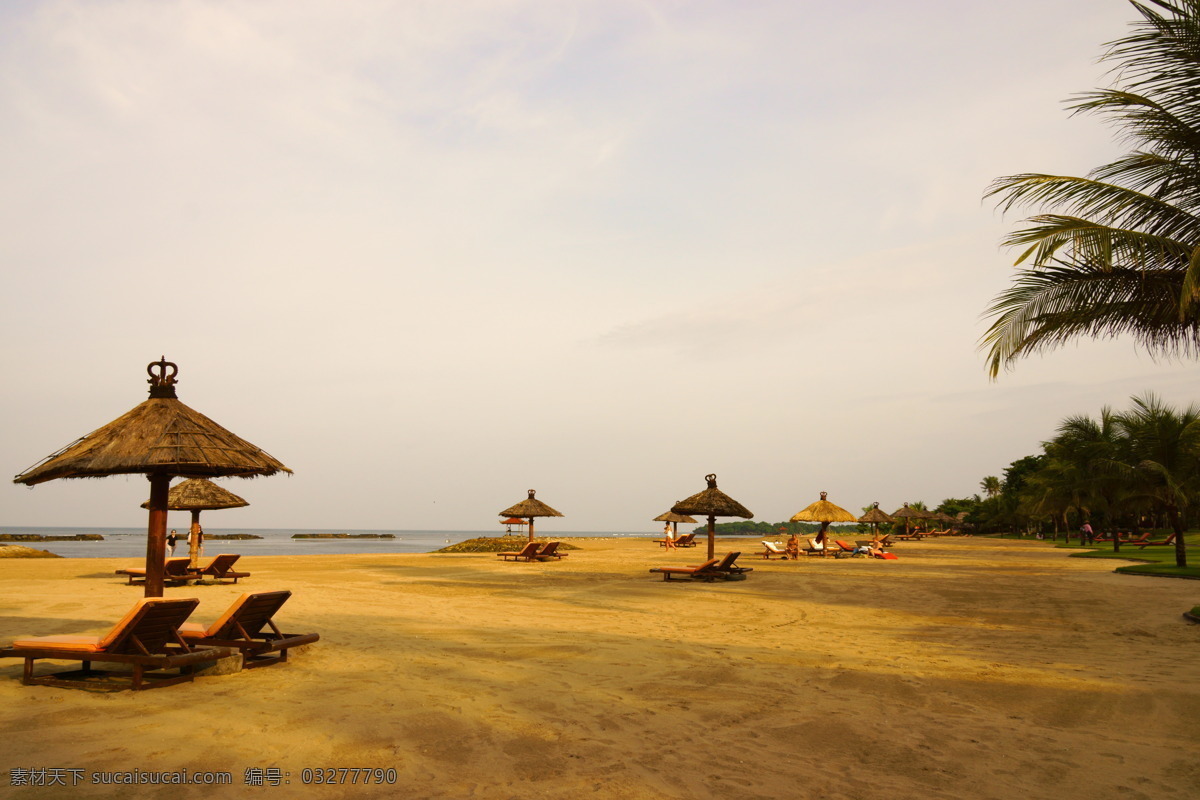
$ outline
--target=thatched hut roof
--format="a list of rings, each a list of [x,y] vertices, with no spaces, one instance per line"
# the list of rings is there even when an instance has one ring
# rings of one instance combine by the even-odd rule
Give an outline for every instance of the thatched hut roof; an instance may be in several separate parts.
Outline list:
[[[858,522],[879,524],[884,523],[890,523],[894,521],[893,517],[880,510],[878,502],[874,502],[872,506],[865,514],[858,518]]]
[[[509,525],[525,525],[529,523],[526,520],[519,517],[512,516],[500,521],[500,524]]]
[[[80,478],[139,473],[192,477],[214,477],[225,476],[252,477],[292,471],[260,448],[244,440],[178,400],[175,391],[175,372],[167,373],[168,366],[177,372],[174,365],[164,360],[150,365],[160,367],[162,373],[156,376],[152,370],[150,398],[117,419],[64,447],[14,479],[16,483],[32,485],[59,478]]]
[[[891,513],[891,517],[915,519],[928,519],[932,514],[921,509],[911,507],[906,501],[901,508]]]
[[[669,511],[654,517],[652,521],[659,521],[677,523],[695,523],[698,521],[690,516]]]
[[[169,489],[167,510],[193,510],[197,511],[225,509],[249,506],[249,502],[206,479],[199,478],[186,480]],[[149,508],[149,501],[142,504],[142,508]]]
[[[801,511],[792,516],[790,522],[820,522],[824,523],[837,522],[854,522],[858,519],[850,512],[832,503],[827,501],[827,493],[823,491],[820,494],[821,499],[811,504]]]
[[[528,492],[528,498],[498,513],[503,516],[528,517],[560,517],[564,515],[535,498],[535,490],[531,488]]]
[[[715,474],[710,474],[705,477],[708,486],[705,490],[677,503],[669,510],[674,513],[684,515],[695,514],[701,516],[735,516],[749,519],[753,517],[753,513],[718,489]]]

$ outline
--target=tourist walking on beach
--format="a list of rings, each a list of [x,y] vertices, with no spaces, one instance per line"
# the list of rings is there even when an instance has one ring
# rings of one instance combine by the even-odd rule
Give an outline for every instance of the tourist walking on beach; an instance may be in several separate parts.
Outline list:
[[[675,541],[672,535],[672,527],[670,522],[666,522],[664,526],[664,547],[666,551],[668,551],[675,548]]]
[[[167,549],[167,558],[173,557],[178,539],[177,531],[173,528],[166,539]]]

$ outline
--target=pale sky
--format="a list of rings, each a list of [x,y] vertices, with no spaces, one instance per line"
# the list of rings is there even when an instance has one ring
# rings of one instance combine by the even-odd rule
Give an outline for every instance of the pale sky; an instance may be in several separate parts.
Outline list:
[[[1102,119],[1068,115],[1064,100],[1109,82],[1098,55],[1136,16],[1125,0],[869,0],[846,3],[783,0],[189,1],[25,0],[0,4],[0,258],[3,452],[12,476],[146,399],[145,365],[162,355],[179,365],[179,399],[284,461],[295,476],[221,482],[252,505],[203,518],[209,528],[494,529],[498,513],[533,489],[566,517],[541,523],[542,531],[658,531],[650,520],[718,474],[720,487],[767,522],[786,519],[825,492],[848,510],[971,495],[1013,460],[1036,452],[1065,416],[1128,406],[1130,396],[1150,390],[1181,406],[1195,399],[1197,364],[1153,361],[1127,340],[1085,343],[1025,361],[991,383],[978,343],[992,298],[1009,285],[1014,257],[998,244],[1021,216],[1002,217],[980,197],[994,177],[1030,171],[1082,174],[1126,151]],[[0,525],[142,527],[148,483],[138,476],[8,487],[0,501]]]

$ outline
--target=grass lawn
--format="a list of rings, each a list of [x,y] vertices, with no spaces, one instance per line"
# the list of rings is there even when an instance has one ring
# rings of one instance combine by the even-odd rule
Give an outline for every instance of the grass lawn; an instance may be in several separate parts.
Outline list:
[[[1184,536],[1188,554],[1188,568],[1175,567],[1175,550],[1173,545],[1141,547],[1122,544],[1119,554],[1112,552],[1112,542],[1102,542],[1091,545],[1080,545],[1075,533],[1069,545],[1061,541],[1043,540],[1045,544],[1074,551],[1073,557],[1086,558],[1113,559],[1124,562],[1134,561],[1143,563],[1125,563],[1115,568],[1118,573],[1192,578],[1200,579],[1200,532],[1187,532]],[[1154,531],[1150,540],[1161,542],[1171,531]],[[1023,538],[1012,534],[1005,534],[1001,538]],[[1026,535],[1025,540],[1039,541]]]

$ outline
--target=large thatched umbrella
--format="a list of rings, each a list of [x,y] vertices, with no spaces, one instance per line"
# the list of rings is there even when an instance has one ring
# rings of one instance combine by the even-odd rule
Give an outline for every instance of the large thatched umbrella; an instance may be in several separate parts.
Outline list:
[[[499,513],[501,516],[512,517],[523,517],[529,520],[528,539],[531,543],[535,539],[534,522],[534,517],[560,517],[564,515],[535,498],[535,489],[530,489],[526,500],[522,501]]]
[[[689,515],[679,514],[669,511],[655,517],[652,521],[660,521],[672,524],[673,532],[672,538],[678,538],[678,525],[680,522],[694,524],[698,521]]]
[[[190,566],[197,566],[200,545],[198,534],[201,529],[199,519],[201,511],[245,507],[249,505],[248,501],[206,479],[200,478],[192,478],[184,481],[171,488],[168,494],[167,510],[186,510],[191,512],[191,522],[189,542],[189,550]],[[142,508],[150,509],[150,502],[142,503]]]
[[[905,522],[905,535],[908,535],[910,526],[910,520],[915,519],[927,519],[930,515],[926,512],[920,509],[912,507],[905,501],[902,507],[891,513],[891,516],[897,518],[903,518]]]
[[[147,474],[150,489],[145,597],[163,596],[163,573],[169,485],[172,477],[252,477],[292,471],[270,455],[177,400],[175,386],[178,366],[163,359],[148,366],[150,398],[115,420],[68,445],[15,478],[14,482],[32,486],[52,479],[98,477],[117,474]]]
[[[872,524],[873,540],[878,540],[878,525],[882,523],[890,523],[895,522],[893,518],[885,512],[879,510],[879,502],[874,502],[871,507],[866,513],[859,517],[857,521],[863,523],[867,523]]]
[[[676,503],[670,510],[674,513],[682,515],[694,514],[708,517],[708,560],[715,558],[715,516],[734,516],[749,519],[753,517],[753,513],[718,489],[715,474],[705,475],[707,486],[705,490]]]
[[[821,526],[816,539],[824,545],[827,540],[827,530],[830,522],[854,522],[858,519],[850,512],[826,500],[827,492],[821,491],[819,500],[792,516],[790,522],[820,522]]]

